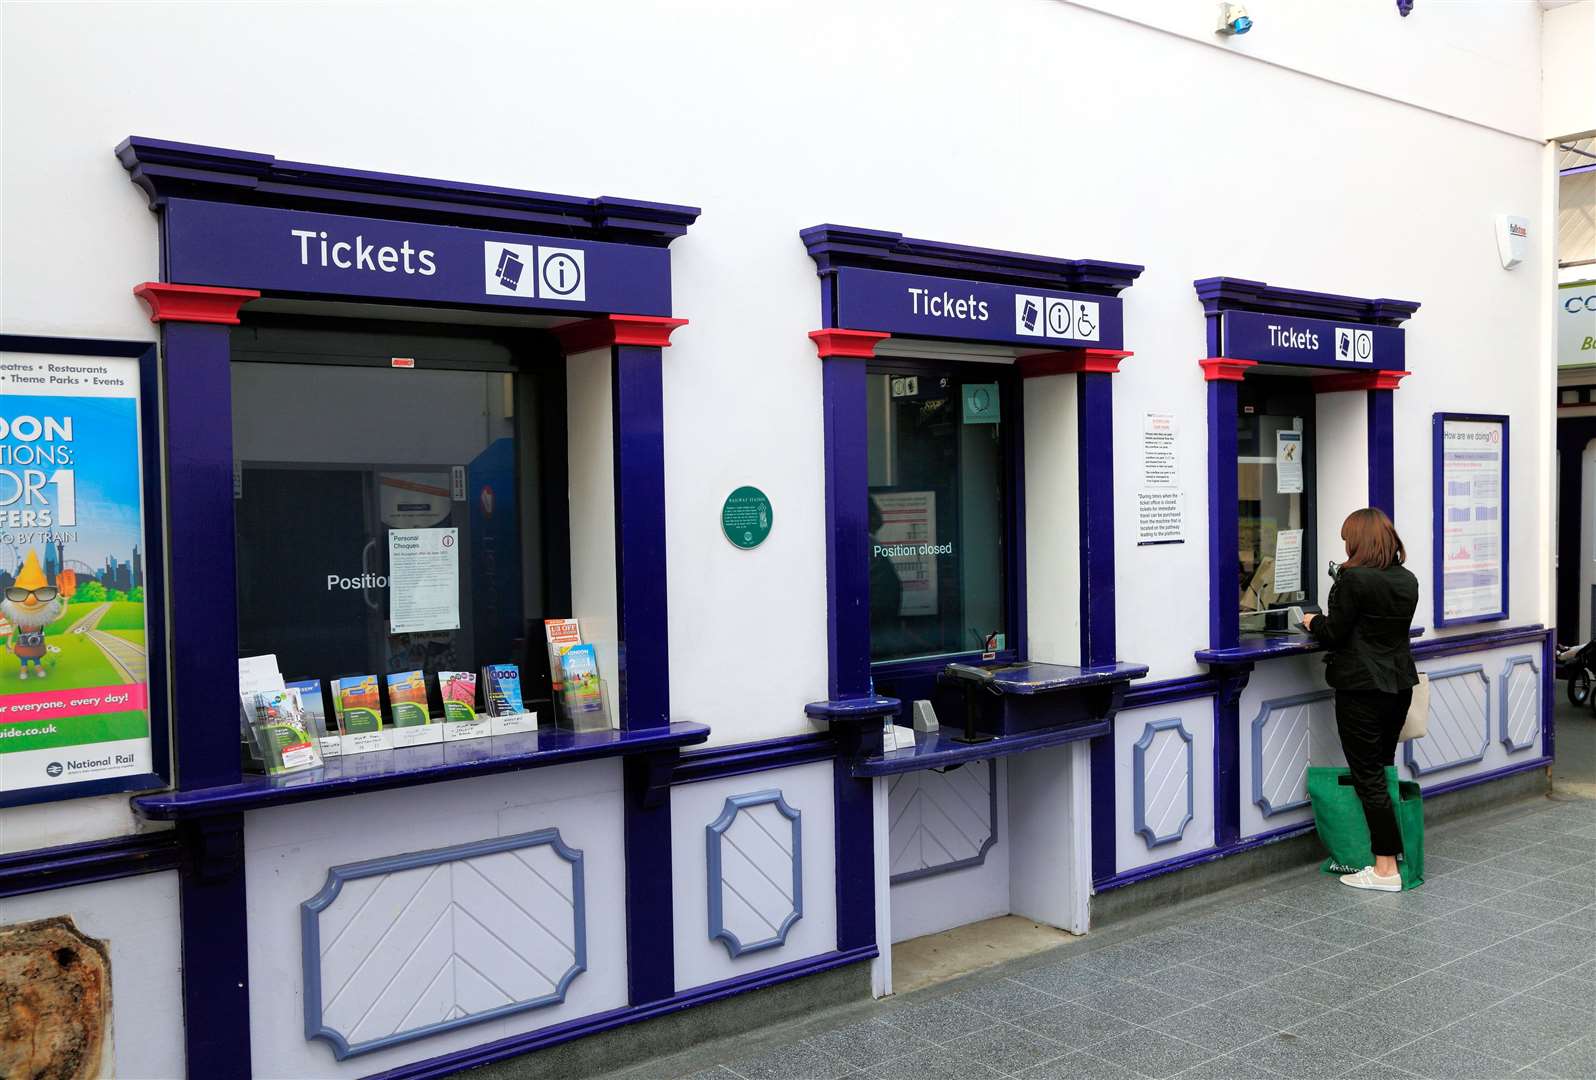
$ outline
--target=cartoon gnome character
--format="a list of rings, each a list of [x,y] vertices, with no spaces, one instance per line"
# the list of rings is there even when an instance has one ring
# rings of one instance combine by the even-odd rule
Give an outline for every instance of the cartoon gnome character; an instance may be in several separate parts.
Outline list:
[[[30,550],[14,583],[4,591],[4,598],[0,600],[0,611],[11,626],[7,645],[20,663],[19,679],[28,679],[31,664],[36,678],[44,678],[48,674],[43,662],[49,648],[46,644],[44,629],[63,615],[66,608],[66,598],[58,588],[48,585],[35,552]]]

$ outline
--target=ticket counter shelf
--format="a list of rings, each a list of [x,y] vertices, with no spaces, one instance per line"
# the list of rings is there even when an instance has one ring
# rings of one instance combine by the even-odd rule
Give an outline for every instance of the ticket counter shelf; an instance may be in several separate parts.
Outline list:
[[[1214,667],[1231,668],[1249,666],[1258,661],[1282,657],[1303,655],[1325,651],[1324,647],[1314,638],[1306,634],[1248,634],[1242,636],[1237,646],[1196,650],[1194,655],[1197,662]],[[1419,638],[1424,632],[1422,627],[1411,627],[1410,638]]]
[[[336,758],[315,769],[279,776],[246,776],[238,783],[187,791],[170,791],[132,799],[136,812],[150,820],[182,820],[452,780],[551,766],[593,759],[647,755],[668,765],[681,747],[707,742],[711,728],[699,723],[673,722],[669,726],[635,731],[614,730],[579,732],[554,727],[466,742],[435,744]]]

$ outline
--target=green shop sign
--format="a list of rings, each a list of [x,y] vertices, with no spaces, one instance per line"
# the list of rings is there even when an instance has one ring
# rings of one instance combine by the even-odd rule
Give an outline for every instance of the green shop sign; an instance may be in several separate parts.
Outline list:
[[[770,500],[760,489],[750,486],[736,488],[725,500],[722,511],[722,529],[728,540],[739,548],[750,549],[758,546],[770,535],[773,521],[773,514]]]

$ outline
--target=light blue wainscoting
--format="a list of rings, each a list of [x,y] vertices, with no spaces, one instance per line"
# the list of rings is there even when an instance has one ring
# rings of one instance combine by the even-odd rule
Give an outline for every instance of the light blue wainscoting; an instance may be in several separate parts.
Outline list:
[[[1542,718],[1542,682],[1536,657],[1526,654],[1509,657],[1498,679],[1499,738],[1509,753],[1525,750],[1534,746],[1541,730]]]
[[[801,813],[787,804],[780,790],[766,790],[726,798],[720,817],[706,827],[709,937],[721,941],[732,958],[783,945],[791,928],[803,915]]]
[[[1404,759],[1412,776],[1420,776],[1477,762],[1484,758],[1490,742],[1490,696],[1488,679],[1481,664],[1429,671],[1430,701],[1427,732],[1424,737],[1404,743]]]
[[[1251,728],[1252,800],[1266,817],[1308,806],[1306,772],[1310,762],[1311,730],[1314,711],[1333,708],[1334,691],[1324,690],[1263,701]]]
[[[1192,737],[1178,717],[1146,722],[1142,735],[1133,746],[1133,803],[1134,831],[1143,837],[1149,848],[1179,842],[1194,816],[1194,774]]]
[[[556,828],[527,833],[331,867],[320,893],[301,904],[305,1037],[328,1040],[340,1059],[471,1024],[563,1002],[570,982],[587,967],[583,854],[564,845]]]
[[[925,770],[895,775],[889,781],[889,832],[891,883],[896,884],[983,864],[990,849],[998,841],[997,760],[970,763],[947,771]]]

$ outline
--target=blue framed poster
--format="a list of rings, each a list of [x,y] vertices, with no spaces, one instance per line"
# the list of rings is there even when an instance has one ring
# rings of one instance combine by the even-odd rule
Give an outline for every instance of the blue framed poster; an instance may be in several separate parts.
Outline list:
[[[1509,417],[1499,414],[1435,413],[1433,420],[1433,548],[1435,623],[1437,627],[1508,618]]]
[[[81,341],[0,335],[0,806],[166,786],[169,773],[165,724],[161,563],[158,455],[144,451],[144,441],[156,429],[154,345],[134,342]]]

